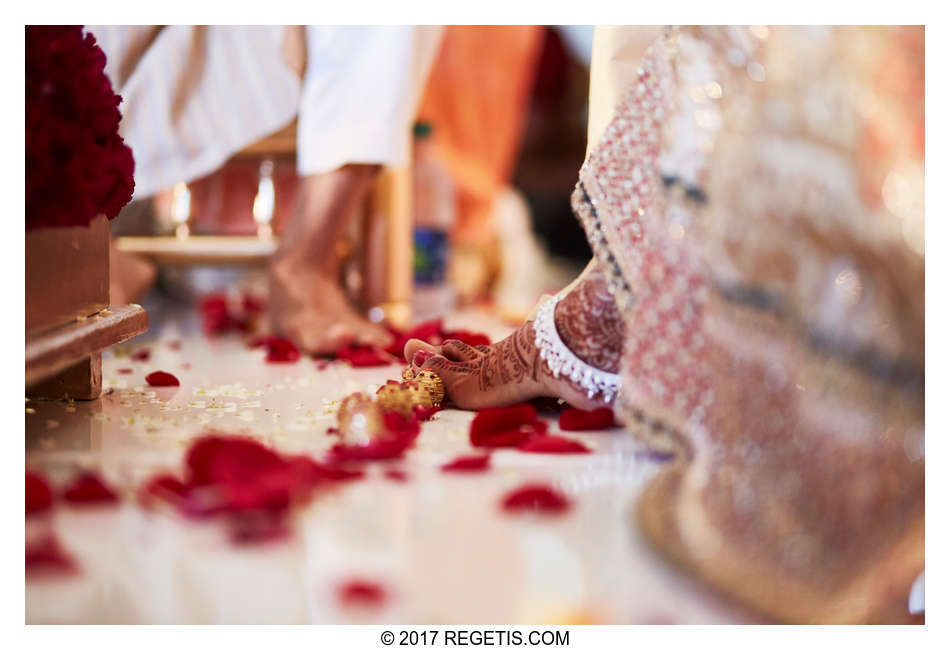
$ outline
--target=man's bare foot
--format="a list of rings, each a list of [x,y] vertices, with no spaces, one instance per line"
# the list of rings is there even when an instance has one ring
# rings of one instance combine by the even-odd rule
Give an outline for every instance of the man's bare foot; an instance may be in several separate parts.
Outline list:
[[[584,391],[565,377],[555,377],[537,350],[532,322],[527,322],[507,338],[490,346],[472,347],[452,339],[437,347],[418,340],[408,341],[404,353],[415,369],[429,369],[440,375],[450,400],[459,407],[473,409],[511,404],[538,397],[559,397],[576,408],[591,409],[604,405],[604,401],[589,398]],[[594,367],[610,372],[617,372],[623,344],[623,322],[601,272],[592,265],[568,294],[559,302],[555,311],[555,324],[564,343],[581,359]]]
[[[339,260],[336,253],[336,244],[349,221],[355,216],[378,171],[377,165],[347,165],[330,172],[308,176],[302,180],[297,206],[281,238],[281,245],[271,261],[269,306],[271,326],[275,333],[289,338],[306,351],[319,354],[333,352],[341,346],[352,343],[386,345],[393,339],[385,329],[364,318],[351,308],[339,284]]]
[[[392,342],[392,338],[388,331],[357,314],[349,305],[338,282],[320,269],[298,268],[277,262],[272,265],[270,277],[270,298],[269,303],[272,325],[276,333],[289,338],[306,351],[317,354],[331,353],[341,347],[352,343],[385,346]]]

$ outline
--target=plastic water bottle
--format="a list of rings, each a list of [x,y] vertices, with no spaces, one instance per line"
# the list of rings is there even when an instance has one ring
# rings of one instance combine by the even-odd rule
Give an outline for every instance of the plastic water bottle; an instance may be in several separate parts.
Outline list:
[[[420,321],[444,316],[455,307],[456,297],[455,292],[448,280],[448,264],[450,252],[450,233],[455,221],[455,190],[451,175],[439,158],[432,136],[433,127],[427,123],[421,122],[414,125],[413,175],[414,248],[413,265],[414,284],[413,301],[414,320]]]

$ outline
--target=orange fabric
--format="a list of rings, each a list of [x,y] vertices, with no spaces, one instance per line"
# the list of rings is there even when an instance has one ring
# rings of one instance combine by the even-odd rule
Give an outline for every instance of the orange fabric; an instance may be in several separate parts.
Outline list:
[[[441,48],[436,58],[420,108],[419,119],[434,125],[434,137],[442,159],[450,170],[456,185],[456,201],[458,216],[454,237],[457,242],[480,243],[490,238],[493,228],[488,220],[497,191],[509,181],[522,138],[524,122],[543,36],[543,26],[451,26],[446,28]]]

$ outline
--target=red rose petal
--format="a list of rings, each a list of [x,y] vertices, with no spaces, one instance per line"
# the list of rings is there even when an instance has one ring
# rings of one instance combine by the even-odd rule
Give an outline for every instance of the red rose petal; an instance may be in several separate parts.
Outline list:
[[[80,475],[62,492],[63,499],[69,503],[76,505],[103,504],[113,504],[118,502],[118,496],[96,473],[88,472]]]
[[[153,477],[140,488],[138,494],[139,503],[144,507],[151,507],[158,501],[163,501],[180,508],[188,497],[189,487],[178,478],[170,474],[162,474]]]
[[[532,453],[555,453],[559,454],[578,453],[591,453],[590,449],[580,442],[556,435],[541,435],[529,439],[519,446],[520,451]]]
[[[246,293],[242,295],[242,301],[241,301],[243,310],[248,314],[258,314],[263,312],[266,306],[264,300],[256,296]]]
[[[284,538],[290,531],[286,516],[294,504],[306,501],[317,486],[362,478],[363,472],[317,462],[308,456],[285,456],[248,437],[221,435],[212,432],[195,440],[185,456],[186,474],[183,481],[170,474],[157,475],[139,489],[139,501],[147,507],[161,501],[169,502],[184,515],[194,517],[222,516],[228,526],[231,539],[236,543],[259,542]]]
[[[340,482],[362,478],[365,473],[361,470],[348,469],[339,466],[320,463],[307,456],[296,456],[288,459],[289,468],[307,485],[313,485],[323,481]]]
[[[414,405],[412,410],[415,418],[421,422],[431,420],[436,413],[442,410],[441,406],[437,405],[426,407],[419,405]]]
[[[263,346],[266,350],[266,355],[265,360],[269,363],[293,363],[298,361],[301,355],[294,343],[286,339],[273,336],[255,338],[251,343],[250,348]]]
[[[199,304],[203,330],[207,336],[214,336],[234,331],[239,332],[245,332],[252,328],[252,319],[263,310],[263,304],[255,298],[245,294],[239,302],[229,300],[225,294],[210,294],[203,296]]]
[[[265,473],[283,466],[283,461],[277,453],[254,440],[243,436],[226,436],[211,434],[198,439],[193,443],[186,456],[186,464],[189,474],[189,482],[199,485],[204,485],[250,481]]]
[[[389,330],[393,337],[393,342],[386,348],[387,352],[401,361],[409,361],[404,358],[404,351],[406,343],[412,339],[419,339],[431,345],[440,345],[450,339],[455,339],[473,346],[482,345],[488,345],[492,342],[487,335],[466,330],[445,330],[441,319],[422,322],[406,332],[389,326]]]
[[[611,408],[603,407],[591,411],[587,411],[571,408],[562,412],[559,418],[559,425],[562,430],[567,431],[576,431],[601,430],[613,428],[617,426],[614,418],[614,414]]]
[[[451,461],[444,464],[440,467],[441,471],[449,473],[456,472],[471,473],[488,471],[490,461],[490,455],[479,455],[475,456],[460,456]]]
[[[398,362],[397,358],[387,352],[385,349],[374,346],[362,345],[355,345],[339,349],[336,353],[336,359],[348,362],[352,367],[366,367],[387,366]]]
[[[392,468],[384,471],[384,475],[386,478],[396,482],[405,482],[409,480],[409,476],[404,470]]]
[[[516,429],[522,425],[534,423],[537,419],[537,411],[531,404],[518,404],[512,406],[488,408],[478,411],[471,424],[471,431],[475,432],[508,430]]]
[[[148,385],[155,387],[176,387],[180,385],[179,380],[172,374],[162,371],[156,371],[147,375],[145,379]]]
[[[338,443],[331,448],[329,454],[329,460],[333,463],[348,461],[383,460],[401,457],[408,448],[412,446],[420,430],[419,422],[414,418],[407,418],[395,411],[388,411],[383,414],[385,432],[374,438],[366,445]]]
[[[120,368],[115,371],[119,374],[127,375],[133,373],[133,369],[129,368]]]
[[[464,330],[452,330],[442,332],[443,340],[458,340],[471,346],[476,347],[480,345],[491,345],[491,339],[486,335],[481,333]]]
[[[65,551],[54,534],[50,533],[37,540],[33,540],[27,543],[25,549],[25,567],[28,574],[37,572],[76,573],[76,564],[72,557]]]
[[[130,358],[135,361],[140,361],[144,362],[149,360],[151,356],[151,352],[149,348],[142,348],[130,355]]]
[[[570,506],[570,500],[564,495],[545,484],[526,484],[506,494],[501,503],[503,509],[507,512],[514,512],[531,511],[546,514],[560,514],[568,510]]]
[[[545,433],[547,429],[547,422],[537,419],[537,411],[531,404],[521,404],[513,406],[483,409],[477,413],[470,426],[470,441],[473,446],[480,447],[517,447],[533,436]]]
[[[49,485],[45,479],[38,474],[26,471],[25,482],[25,513],[27,516],[46,511],[52,508],[53,502],[53,494]]]
[[[400,330],[390,327],[390,332],[393,336],[393,341],[386,349],[386,351],[401,361],[406,361],[404,357],[404,352],[405,344],[411,339],[415,338],[426,342],[435,345],[441,344],[442,340],[441,332],[442,328],[442,320],[433,320],[421,323],[407,331]]]
[[[237,544],[261,543],[280,540],[289,536],[291,531],[284,516],[280,513],[263,510],[256,510],[243,513],[230,515],[228,519],[229,540]]]
[[[388,595],[385,589],[379,583],[363,579],[351,579],[338,586],[338,599],[341,605],[348,607],[356,606],[369,607],[380,607],[386,600]]]

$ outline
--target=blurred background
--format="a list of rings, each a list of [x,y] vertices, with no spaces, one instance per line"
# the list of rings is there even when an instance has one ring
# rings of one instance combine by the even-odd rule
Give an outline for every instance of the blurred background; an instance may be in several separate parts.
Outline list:
[[[590,54],[593,26],[451,26],[444,28],[413,123],[411,175],[412,261],[412,321],[440,316],[454,309],[479,306],[510,322],[520,322],[543,293],[555,291],[567,284],[591,257],[587,242],[571,211],[569,197],[585,155]],[[285,127],[237,153],[211,173],[132,201],[111,225],[120,250],[134,254],[127,274],[130,298],[144,302],[155,320],[157,301],[187,303],[206,293],[224,291],[266,294],[266,258],[273,247],[253,245],[280,237],[297,200],[301,177],[296,171],[297,119]],[[343,256],[340,280],[352,300],[370,312],[374,302],[359,299],[366,283],[367,225],[357,219],[338,246]],[[219,238],[214,259],[205,251],[188,253],[187,238]],[[153,271],[137,263],[148,259]]]

